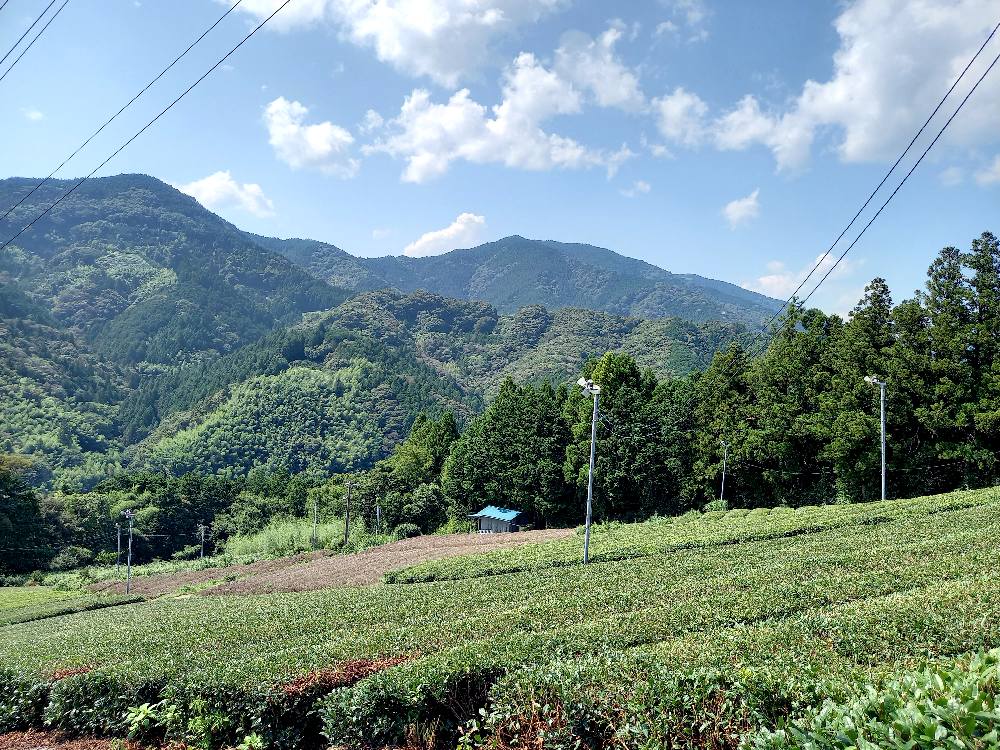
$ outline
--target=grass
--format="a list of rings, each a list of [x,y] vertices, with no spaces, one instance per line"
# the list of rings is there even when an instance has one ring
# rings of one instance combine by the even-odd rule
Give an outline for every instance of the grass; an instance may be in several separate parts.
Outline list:
[[[1000,490],[981,490],[890,503],[704,514],[603,528],[592,538],[593,565],[581,566],[579,538],[425,564],[394,574],[389,585],[294,594],[166,599],[5,628],[0,647],[0,668],[12,686],[48,684],[46,676],[67,668],[91,670],[52,686],[47,716],[63,729],[123,732],[124,705],[94,699],[106,690],[122,701],[174,702],[159,730],[190,741],[190,729],[169,722],[207,703],[227,718],[214,745],[237,741],[250,732],[264,732],[275,746],[307,745],[318,737],[317,726],[262,707],[296,677],[363,659],[405,657],[408,661],[310,699],[323,717],[329,741],[350,746],[400,744],[414,737],[456,737],[458,731],[481,732],[481,745],[514,736],[537,745],[529,718],[544,705],[559,713],[536,719],[567,721],[582,703],[566,699],[566,685],[625,722],[622,706],[645,705],[632,695],[639,685],[665,680],[656,696],[698,694],[666,683],[701,670],[748,706],[766,705],[755,720],[777,721],[830,695],[847,695],[865,682],[878,684],[932,659],[1000,645]],[[630,715],[637,732],[656,733],[656,717],[675,714],[651,709]],[[474,731],[465,723],[487,704],[494,712]],[[129,693],[122,685],[139,686],[148,693]],[[4,686],[0,679],[0,726]],[[80,705],[100,705],[89,714]]]

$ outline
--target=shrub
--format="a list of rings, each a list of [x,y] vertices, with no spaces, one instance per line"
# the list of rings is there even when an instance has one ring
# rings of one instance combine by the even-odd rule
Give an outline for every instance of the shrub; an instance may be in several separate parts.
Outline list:
[[[868,687],[855,699],[842,703],[827,700],[822,706],[810,710],[803,716],[774,731],[761,729],[747,744],[756,750],[824,750],[845,747],[917,750],[924,748],[992,748],[999,744],[1000,708],[997,699],[1000,694],[1000,648],[982,654],[976,654],[947,666],[931,667],[889,682],[882,690]]]
[[[183,548],[175,552],[171,556],[171,560],[192,560],[199,557],[201,550],[201,544],[194,544]]]
[[[52,570],[61,571],[65,571],[70,570],[84,566],[90,563],[94,558],[93,552],[85,547],[70,545],[59,551],[51,561],[49,566]]]
[[[393,536],[398,539],[403,539],[416,537],[422,535],[420,527],[412,523],[401,523],[395,527],[392,533]]]

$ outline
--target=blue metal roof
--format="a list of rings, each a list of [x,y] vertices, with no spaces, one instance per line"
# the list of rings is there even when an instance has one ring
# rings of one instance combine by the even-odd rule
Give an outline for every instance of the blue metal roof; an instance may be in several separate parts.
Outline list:
[[[504,521],[512,521],[520,515],[520,511],[502,508],[490,505],[486,507],[474,514],[470,514],[469,518],[489,518]]]

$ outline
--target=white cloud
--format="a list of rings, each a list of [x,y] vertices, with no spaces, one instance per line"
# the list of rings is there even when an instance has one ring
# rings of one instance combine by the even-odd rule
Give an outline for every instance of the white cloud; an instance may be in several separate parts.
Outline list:
[[[664,21],[657,26],[656,33],[658,37],[664,34],[679,34],[684,31],[689,42],[698,42],[706,40],[709,35],[706,25],[711,13],[704,0],[663,0],[663,4],[667,6],[671,13],[673,20]]]
[[[640,111],[646,103],[636,74],[623,64],[614,51],[615,44],[624,35],[624,26],[620,23],[615,23],[596,39],[578,31],[567,32],[563,35],[555,57],[555,70],[563,77],[582,90],[591,92],[601,107],[615,107],[628,111]]]
[[[976,173],[976,179],[977,183],[983,186],[992,185],[1000,182],[1000,155],[997,155],[991,164]]]
[[[963,170],[956,166],[951,166],[941,171],[939,175],[939,179],[942,184],[947,187],[954,187],[963,183],[965,176]]]
[[[779,170],[795,170],[807,164],[814,143],[822,134],[832,138],[834,147],[843,162],[891,161],[909,140],[985,39],[996,22],[996,0],[955,0],[945,3],[922,0],[855,0],[846,4],[834,24],[840,40],[833,58],[833,73],[827,82],[809,80],[785,108],[764,108],[756,96],[746,95],[731,109],[708,121],[708,107],[694,94],[681,89],[656,101],[663,136],[677,143],[692,147],[708,139],[720,150],[741,150],[759,144],[771,150]],[[994,114],[1000,109],[1000,76],[986,79],[944,137],[951,144],[966,147],[987,145],[1000,142]],[[661,33],[671,33],[682,21],[703,23],[707,12],[703,3],[671,2],[675,15]],[[950,106],[956,106],[987,65],[991,55],[983,56],[953,93]]]
[[[723,208],[722,212],[731,228],[735,228],[739,225],[757,217],[759,214],[759,187],[746,197],[741,198],[731,201]]]
[[[241,184],[234,180],[229,171],[219,171],[200,179],[176,187],[181,191],[193,197],[204,206],[212,211],[233,207],[238,208],[259,217],[268,217],[274,214],[274,203],[267,197],[259,184],[253,183],[245,183]]]
[[[428,232],[404,248],[403,255],[411,257],[424,257],[442,254],[451,250],[462,247],[470,247],[477,244],[485,227],[485,217],[466,212],[459,215],[452,224],[445,228]]]
[[[294,168],[311,168],[344,178],[352,177],[357,173],[360,162],[349,155],[354,139],[347,130],[328,121],[312,124],[303,123],[309,110],[299,102],[279,97],[271,102],[266,108],[264,118],[269,134],[269,141],[279,159]]]
[[[643,180],[637,180],[628,188],[620,190],[620,193],[625,197],[632,198],[642,194],[648,194],[651,190],[651,185],[647,182]]]
[[[653,100],[653,104],[659,130],[664,137],[673,142],[688,146],[694,146],[701,142],[706,133],[705,119],[709,107],[695,94],[687,91],[682,87],[677,87],[673,93]]]
[[[834,254],[829,254],[824,258],[821,254],[811,263],[797,271],[789,271],[781,261],[770,261],[767,265],[768,273],[748,282],[743,282],[742,287],[781,299],[790,297],[808,276],[808,281],[796,294],[800,299],[810,292],[815,285],[834,265],[836,258]],[[823,285],[828,295],[833,294],[833,305],[838,313],[846,303],[849,310],[854,305],[858,298],[853,289],[837,293],[836,288],[827,289],[827,284]],[[855,273],[861,263],[845,258],[830,274],[828,282],[846,279]],[[809,272],[819,264],[815,271]]]
[[[392,235],[392,230],[388,228],[376,228],[372,230],[371,236],[375,240],[380,240],[385,239]]]
[[[841,42],[833,58],[833,75],[827,82],[807,81],[791,108],[782,115],[764,115],[753,97],[745,97],[735,110],[719,120],[717,138],[719,148],[743,148],[755,142],[773,149],[779,168],[800,167],[808,158],[813,139],[820,129],[833,129],[838,155],[846,162],[890,161],[921,125],[937,101],[952,84],[997,21],[995,0],[957,0],[948,3],[916,2],[909,0],[856,0],[845,7],[834,23]],[[998,141],[995,113],[1000,106],[1000,78],[986,79],[945,136],[953,143],[971,145]],[[979,60],[949,100],[957,104],[985,68],[985,61]]]
[[[453,161],[463,160],[475,163],[498,163],[529,170],[569,168],[605,167],[612,176],[622,162],[633,155],[626,145],[611,154],[589,148],[572,139],[544,131],[540,125],[554,116],[580,113],[582,106],[582,94],[569,82],[555,72],[545,68],[531,53],[521,53],[505,72],[501,102],[489,109],[472,99],[468,88],[453,94],[446,103],[434,103],[428,90],[416,89],[405,99],[398,116],[388,122],[386,136],[366,148],[367,152],[380,151],[406,160],[403,181],[421,183],[445,173]]]
[[[45,115],[39,109],[32,107],[27,107],[20,110],[25,119],[35,122],[45,119]]]
[[[382,116],[373,109],[367,110],[364,118],[358,127],[359,132],[366,134],[373,132],[382,128],[384,124],[384,120]]]
[[[297,0],[278,14],[272,23],[281,30],[330,22],[339,27],[346,38],[358,45],[373,48],[378,58],[404,73],[429,77],[443,85],[453,87],[483,67],[492,57],[493,42],[568,5],[569,0]],[[283,0],[244,0],[239,8],[260,18],[268,16]]]

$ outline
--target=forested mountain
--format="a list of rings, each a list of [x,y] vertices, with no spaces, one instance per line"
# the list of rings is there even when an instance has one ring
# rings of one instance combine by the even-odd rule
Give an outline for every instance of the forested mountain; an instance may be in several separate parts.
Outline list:
[[[109,360],[126,365],[159,365],[232,350],[259,338],[281,321],[292,322],[304,311],[329,308],[343,300],[347,293],[316,279],[282,256],[251,242],[243,232],[205,209],[192,198],[158,180],[144,175],[122,175],[86,181],[72,196],[56,206],[0,253],[0,280],[15,280],[23,291],[48,310],[59,328],[78,334]],[[5,241],[57,199],[73,182],[53,179],[33,194],[0,223],[0,233]],[[0,206],[14,206],[38,181],[14,178],[0,181]]]
[[[327,473],[365,466],[387,454],[404,437],[416,413],[453,411],[463,420],[478,412],[507,376],[524,381],[566,381],[589,359],[613,348],[631,352],[644,364],[663,376],[682,374],[707,365],[713,353],[738,337],[743,329],[732,324],[712,322],[700,325],[674,319],[646,321],[593,311],[567,309],[551,312],[537,305],[503,317],[487,303],[455,300],[424,292],[407,295],[392,289],[360,294],[328,312],[311,314],[301,323],[209,363],[195,363],[144,384],[127,399],[120,414],[128,435],[139,436],[143,425],[160,423],[153,433],[127,454],[130,466],[185,471],[245,473],[255,466],[296,471],[310,469]]]
[[[737,321],[752,318],[757,296],[722,284],[723,295],[704,293],[715,282],[678,276],[598,248],[529,242],[518,238],[416,264],[409,259],[360,259],[321,241],[259,237],[238,229],[166,183],[139,174],[89,180],[0,252],[0,386],[0,451],[28,456],[32,481],[45,487],[87,487],[109,475],[136,467],[172,471],[248,471],[252,468],[331,471],[367,465],[391,452],[420,411],[454,411],[461,420],[477,413],[507,375],[524,382],[560,381],[574,375],[588,358],[613,348],[628,351],[660,375],[681,374],[707,365],[713,353],[742,333]],[[9,238],[63,194],[73,182],[53,180],[31,194],[0,223],[0,237]],[[674,308],[708,320],[702,324],[664,316],[666,305],[650,312],[650,320],[570,307],[575,304],[627,310],[640,307],[682,280],[686,296],[670,295]],[[13,206],[39,181],[13,178],[0,181],[0,206]],[[447,288],[440,293],[389,291],[435,285]],[[447,296],[499,298],[502,309],[483,301],[451,299]],[[525,302],[551,299],[555,311]],[[567,284],[546,289],[551,280],[566,278]]]
[[[389,286],[405,291],[428,290],[448,297],[488,301],[502,312],[513,312],[526,305],[541,304],[551,309],[574,307],[596,309],[616,314],[654,319],[674,316],[696,321],[721,320],[759,325],[776,310],[779,302],[729,283],[690,274],[674,274],[653,265],[592,245],[533,240],[514,235],[495,242],[431,257],[414,258],[399,256],[357,258],[334,246],[314,241],[255,238],[258,242],[281,253],[321,279],[359,291]]]

